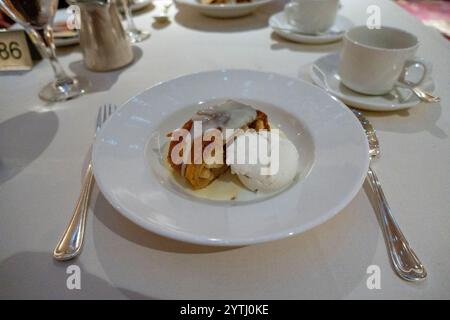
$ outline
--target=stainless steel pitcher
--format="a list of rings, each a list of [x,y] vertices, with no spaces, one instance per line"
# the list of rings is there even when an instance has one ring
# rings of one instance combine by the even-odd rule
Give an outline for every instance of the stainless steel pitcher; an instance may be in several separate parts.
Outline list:
[[[82,48],[84,58],[84,62],[87,68],[96,71],[108,71],[120,68],[129,64],[133,61],[134,56],[128,39],[122,25],[116,6],[115,0],[67,0],[68,3],[78,6],[80,10],[80,44]]]

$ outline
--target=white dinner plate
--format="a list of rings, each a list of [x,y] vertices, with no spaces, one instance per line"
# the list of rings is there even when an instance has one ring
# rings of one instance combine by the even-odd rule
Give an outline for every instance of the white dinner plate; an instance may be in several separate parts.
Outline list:
[[[234,18],[238,17],[245,16],[253,12],[258,8],[272,1],[273,0],[253,0],[247,3],[226,4],[214,5],[208,5],[200,3],[200,1],[196,0],[175,0],[176,3],[182,6],[190,7],[198,11],[203,14],[211,17],[222,18]]]
[[[348,88],[341,83],[338,72],[339,54],[333,53],[320,58],[313,64],[310,70],[310,74],[314,82],[321,87],[326,90],[332,95],[340,99],[345,103],[356,108],[374,111],[394,111],[413,107],[418,105],[422,102],[408,89],[399,87],[395,87],[392,91],[385,95],[371,96],[358,93]],[[421,77],[422,71],[421,67],[411,66],[407,73],[407,79],[413,82],[417,79]],[[430,76],[418,85],[423,89],[432,93],[435,87],[432,77]],[[427,68],[431,69],[431,64],[427,63]]]
[[[335,22],[332,27],[328,30],[324,32],[317,35],[313,35],[305,34],[298,32],[295,27],[289,24],[286,19],[285,13],[282,11],[271,16],[269,20],[269,24],[275,33],[286,39],[294,42],[314,44],[328,43],[341,40],[346,31],[353,27],[353,23],[347,18],[343,16],[339,15],[336,18]]]
[[[158,234],[183,241],[206,245],[244,245],[274,240],[301,233],[322,223],[334,216],[350,202],[359,190],[367,172],[369,160],[367,139],[359,122],[347,107],[318,87],[300,80],[276,74],[243,70],[221,70],[188,75],[155,85],[134,97],[112,115],[98,135],[93,150],[93,167],[97,183],[107,200],[122,214],[142,227]],[[301,174],[294,184],[277,195],[267,198],[245,198],[240,201],[231,200],[214,201],[195,196],[195,192],[183,187],[164,163],[166,156],[163,149],[168,140],[166,134],[182,125],[199,109],[231,98],[241,102],[250,104],[266,113],[272,126],[280,128],[296,146],[300,154]]]

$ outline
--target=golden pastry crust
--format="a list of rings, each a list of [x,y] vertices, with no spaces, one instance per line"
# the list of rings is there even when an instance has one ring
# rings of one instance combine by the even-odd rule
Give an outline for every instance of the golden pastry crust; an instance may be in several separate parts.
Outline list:
[[[172,160],[171,155],[173,148],[180,142],[176,141],[171,141],[168,152],[167,161],[177,174],[184,176],[194,190],[201,189],[207,186],[227,170],[228,166],[225,162],[226,157],[225,152],[226,145],[224,146],[223,159],[223,164],[219,164],[207,165],[204,161],[200,164],[194,164],[194,158],[193,145],[191,151],[191,163],[183,165],[184,164],[175,164]],[[256,110],[256,119],[247,125],[249,129],[253,129],[257,131],[265,129],[266,130],[270,130],[267,115],[263,112],[259,110]],[[190,131],[194,121],[191,119],[184,124],[181,128]],[[214,142],[214,141],[203,141],[202,146],[203,150],[210,144]],[[182,150],[180,155],[182,157]]]

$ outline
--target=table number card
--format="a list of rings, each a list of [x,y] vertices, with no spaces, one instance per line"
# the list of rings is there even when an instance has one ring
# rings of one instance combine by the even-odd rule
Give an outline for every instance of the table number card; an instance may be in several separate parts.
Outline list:
[[[0,71],[30,70],[33,65],[30,46],[29,46],[25,32],[22,30],[9,30],[1,31],[0,29]]]

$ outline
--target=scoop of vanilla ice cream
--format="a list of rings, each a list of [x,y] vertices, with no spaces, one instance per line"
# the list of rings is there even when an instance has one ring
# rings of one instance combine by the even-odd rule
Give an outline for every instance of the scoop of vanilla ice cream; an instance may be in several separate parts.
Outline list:
[[[290,184],[298,174],[299,166],[299,155],[297,149],[291,141],[278,135],[278,139],[270,139],[273,133],[263,134],[252,130],[246,132],[235,139],[234,142],[227,147],[227,163],[230,165],[232,173],[237,175],[244,186],[253,191],[269,193],[280,190]],[[264,151],[268,158],[268,162],[264,162],[258,155],[258,146],[268,146]],[[237,155],[240,151],[245,153],[245,163],[237,163]],[[253,138],[261,139],[258,144],[248,142]],[[271,146],[271,141],[275,142],[278,140],[278,149]],[[248,160],[253,154],[253,161]],[[278,161],[278,166],[273,162]],[[229,158],[235,160],[229,162]],[[278,151],[278,158],[275,153]]]

